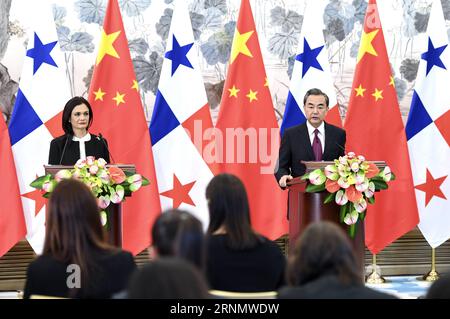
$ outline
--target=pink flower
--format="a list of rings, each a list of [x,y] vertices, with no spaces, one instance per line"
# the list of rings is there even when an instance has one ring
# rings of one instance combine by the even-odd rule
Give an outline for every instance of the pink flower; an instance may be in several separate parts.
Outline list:
[[[110,177],[108,173],[108,171],[102,169],[99,174],[98,177],[101,179],[102,183],[107,184],[110,182]]]
[[[51,181],[47,181],[43,183],[42,188],[45,192],[52,192],[54,189],[56,185],[56,181],[55,181],[49,180]]]
[[[101,209],[105,209],[109,206],[110,202],[110,199],[108,195],[104,195],[106,196],[100,196],[97,200],[98,205]]]
[[[341,206],[345,205],[348,201],[348,199],[343,190],[339,190],[336,194],[335,198],[335,202],[339,205]]]
[[[95,165],[93,165],[89,167],[89,170],[90,174],[95,175],[96,175],[99,169],[99,167]]]
[[[99,158],[97,161],[97,166],[101,168],[104,168],[105,167],[107,163],[103,158]]]
[[[112,192],[110,197],[111,201],[112,202],[116,204],[121,203],[124,197],[124,189],[121,185],[117,185],[116,190]]]
[[[337,181],[333,181],[328,179],[325,186],[328,192],[333,193],[337,192],[340,188],[340,187]]]
[[[344,216],[344,221],[347,225],[351,225],[356,224],[356,223],[358,220],[358,212],[354,211],[353,211],[350,213],[346,214],[345,218]]]
[[[123,170],[118,167],[114,166],[112,166],[108,168],[109,173],[111,178],[115,184],[119,184],[125,181],[126,177],[125,172],[124,174]]]
[[[88,156],[86,159],[87,166],[88,165],[90,166],[93,165],[95,161],[95,157],[93,156]]]
[[[320,169],[316,169],[309,174],[309,180],[311,184],[315,185],[319,185],[323,184],[326,180],[326,176],[325,175]]]
[[[130,191],[134,192],[138,190],[142,185],[142,176],[139,174],[135,174],[127,178],[127,180],[129,184],[130,183],[129,189],[130,187]]]
[[[391,180],[392,176],[391,170],[389,166],[386,166],[383,171],[382,174],[383,179],[385,182],[389,182]]]
[[[363,196],[361,192],[357,190],[356,190],[355,186],[352,185],[345,190],[346,195],[349,201],[350,201],[354,203],[359,201]]]
[[[362,197],[359,201],[353,204],[355,208],[355,210],[359,213],[360,213],[364,212],[367,208],[367,203],[365,199],[363,198]]]
[[[375,190],[375,186],[373,182],[369,182],[368,188],[364,193],[367,198],[369,198],[373,197]]]
[[[84,159],[80,159],[76,162],[75,167],[80,168],[82,168],[86,166],[86,160]]]
[[[55,179],[58,183],[59,182],[63,179],[69,179],[73,176],[72,175],[70,171],[71,170],[64,169],[59,171],[55,174]]]

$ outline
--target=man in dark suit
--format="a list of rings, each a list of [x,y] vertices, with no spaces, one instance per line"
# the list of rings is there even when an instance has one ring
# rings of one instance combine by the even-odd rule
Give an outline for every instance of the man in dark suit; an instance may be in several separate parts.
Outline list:
[[[307,91],[304,98],[304,109],[307,120],[306,123],[294,126],[286,130],[282,138],[279,153],[279,166],[275,176],[281,188],[285,188],[288,181],[295,177],[304,175],[306,169],[305,165],[301,164],[301,161],[331,161],[345,154],[345,150],[346,134],[344,130],[323,121],[329,109],[329,99],[327,95],[319,89],[314,88]]]

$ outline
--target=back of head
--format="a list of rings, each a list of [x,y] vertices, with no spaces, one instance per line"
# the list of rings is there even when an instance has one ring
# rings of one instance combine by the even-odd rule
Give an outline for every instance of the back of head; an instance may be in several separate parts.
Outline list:
[[[146,265],[132,276],[129,284],[128,297],[131,299],[199,299],[208,297],[208,288],[205,279],[197,269],[192,265],[184,260],[176,258],[161,258],[153,261]]]
[[[341,283],[346,284],[354,284],[361,285],[363,282],[362,274],[358,271],[356,260],[351,244],[344,231],[335,224],[328,222],[316,222],[308,226],[300,237],[296,244],[293,252],[289,259],[287,277],[289,285],[298,286],[303,285],[320,277],[329,275],[336,276]]]
[[[104,248],[109,246],[104,241],[104,234],[100,219],[98,206],[94,196],[88,187],[81,182],[74,179],[62,180],[55,188],[50,197],[47,207],[46,233],[43,253],[50,255],[62,261],[79,263],[82,267],[84,263],[83,258],[88,252],[94,248]]]
[[[450,299],[450,276],[448,273],[447,275],[440,278],[431,285],[428,290],[426,295],[426,299]]]
[[[204,269],[204,236],[201,222],[194,216],[186,211],[174,209],[162,213],[156,220],[153,226],[152,231],[153,244],[159,256],[176,256],[188,260],[201,269]]]
[[[211,180],[206,189],[206,197],[208,204],[210,218],[210,222],[208,230],[208,234],[213,234],[222,227],[227,234],[228,244],[231,248],[238,249],[243,249],[253,247],[256,243],[257,237],[251,227],[250,220],[250,212],[247,194],[244,185],[238,177],[230,174],[221,174],[216,176]]]

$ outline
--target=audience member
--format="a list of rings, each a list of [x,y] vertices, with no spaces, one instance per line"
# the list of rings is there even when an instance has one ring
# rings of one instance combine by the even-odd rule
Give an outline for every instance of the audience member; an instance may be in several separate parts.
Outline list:
[[[134,274],[130,281],[128,292],[128,298],[133,299],[200,299],[209,297],[207,284],[202,274],[190,263],[185,260],[178,258],[165,257],[150,262]]]
[[[125,289],[128,282],[129,277],[136,267],[133,257],[129,252],[122,251],[108,245],[105,240],[96,199],[87,186],[74,179],[61,181],[51,194],[47,208],[46,231],[43,253],[29,265],[24,293],[24,298],[29,298],[32,294],[78,298],[109,298],[113,294]]]
[[[358,267],[351,243],[342,229],[330,222],[316,222],[308,226],[298,240],[293,251],[289,257],[287,276],[289,287],[282,288],[279,292],[278,298],[283,299],[382,299],[395,297],[369,288],[364,286],[364,278]]]
[[[448,274],[440,278],[431,285],[428,290],[425,297],[427,299],[450,299],[450,275]]]
[[[170,256],[182,258],[194,264],[199,270],[203,271],[205,266],[205,252],[204,235],[201,222],[197,218],[186,211],[174,209],[162,213],[156,220],[152,228],[153,248],[155,255],[161,257],[165,257]]]
[[[254,292],[275,290],[284,284],[284,273],[286,260],[277,244],[257,233],[252,229],[250,221],[250,210],[246,190],[240,179],[230,174],[221,174],[213,178],[207,187],[206,192],[210,217],[210,223],[207,232],[207,278],[212,289],[241,292]],[[275,214],[280,212],[272,212]]]

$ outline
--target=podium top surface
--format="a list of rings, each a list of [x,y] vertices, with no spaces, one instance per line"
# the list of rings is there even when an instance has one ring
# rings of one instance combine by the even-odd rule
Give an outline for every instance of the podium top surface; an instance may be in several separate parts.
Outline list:
[[[335,161],[302,161],[300,162],[306,166],[306,173],[308,173],[316,169],[320,169],[324,168],[328,165],[333,165]],[[380,169],[384,169],[387,165],[385,161],[368,161],[366,162],[373,163]]]
[[[56,174],[59,170],[66,169],[73,169],[75,165],[44,165],[45,172],[51,174]],[[122,169],[123,171],[128,172],[133,174],[136,173],[136,169],[134,164],[107,164],[106,167],[118,167]]]

